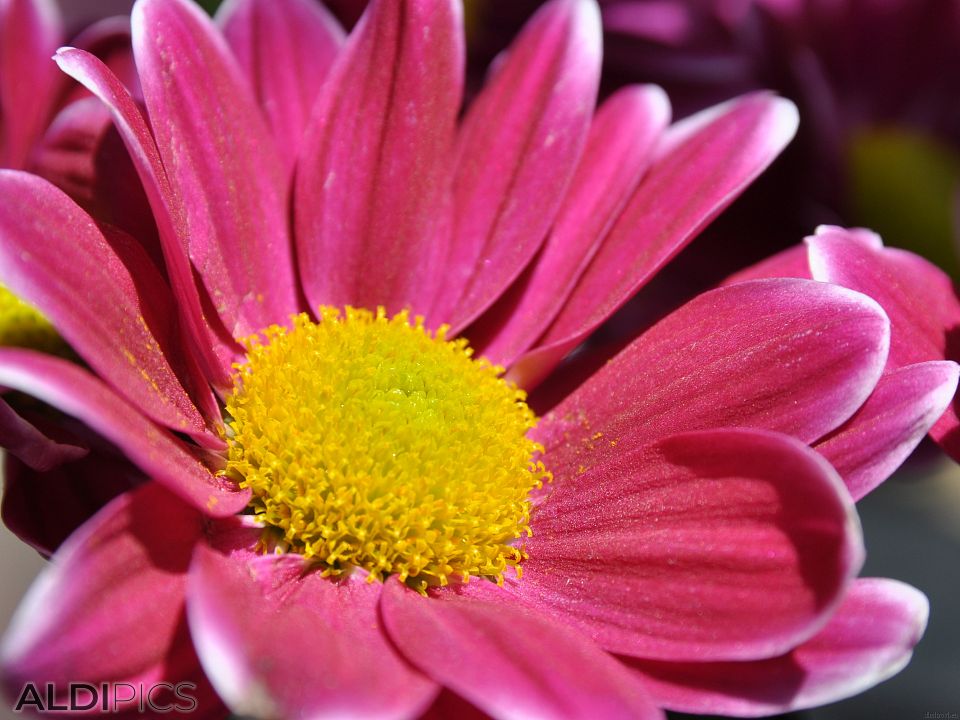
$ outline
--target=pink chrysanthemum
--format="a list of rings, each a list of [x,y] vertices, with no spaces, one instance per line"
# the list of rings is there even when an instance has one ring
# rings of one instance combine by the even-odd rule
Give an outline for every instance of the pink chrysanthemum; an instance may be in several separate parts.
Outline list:
[[[545,387],[558,363],[643,284],[770,162],[796,130],[794,106],[763,93],[738,99],[671,127],[664,93],[653,87],[627,87],[594,112],[600,60],[600,18],[592,0],[555,0],[532,19],[460,120],[463,57],[461,21],[456,0],[375,1],[346,42],[334,22],[308,0],[227,2],[215,26],[187,0],[139,0],[133,15],[133,45],[147,116],[104,65],[82,50],[62,49],[56,61],[108,106],[139,173],[158,228],[163,267],[130,235],[91,218],[51,183],[19,171],[0,172],[0,281],[42,311],[90,368],[21,348],[0,350],[0,385],[32,395],[98,432],[153,481],[120,495],[68,538],[25,601],[2,644],[3,683],[14,694],[26,683],[194,681],[205,713],[264,717],[401,717],[462,712],[468,703],[495,717],[660,717],[661,707],[752,715],[828,702],[870,686],[903,667],[926,622],[926,601],[918,591],[888,579],[856,579],[864,551],[853,501],[888,476],[943,412],[957,385],[956,364],[924,361],[885,374],[891,325],[878,303],[852,290],[804,279],[757,279],[705,293],[660,322],[538,420],[520,388]],[[22,444],[43,455],[43,437]]]

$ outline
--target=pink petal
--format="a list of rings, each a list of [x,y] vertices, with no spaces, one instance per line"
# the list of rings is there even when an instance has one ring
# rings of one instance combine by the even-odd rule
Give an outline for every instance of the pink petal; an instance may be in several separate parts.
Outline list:
[[[112,499],[144,482],[141,473],[123,459],[103,452],[94,452],[81,459],[59,465],[42,473],[32,470],[12,456],[7,456],[3,467],[4,479],[2,513],[4,525],[25,542],[42,554],[49,556],[77,529]]]
[[[807,247],[801,243],[780,252],[728,277],[722,284],[729,285],[750,280],[769,278],[797,278],[812,279],[809,266]]]
[[[359,575],[335,582],[309,569],[299,555],[250,555],[225,556],[199,545],[191,567],[187,595],[189,622],[201,660],[217,691],[235,714],[257,717],[317,717],[390,718],[413,717],[428,706],[436,693],[436,686],[412,669],[398,656],[380,629],[378,606],[382,585],[365,582]]]
[[[831,621],[818,635],[786,656],[753,662],[691,663],[686,664],[631,660],[624,660],[638,670],[653,695],[666,707],[679,711],[754,717],[788,712],[831,703],[860,693],[898,673],[910,660],[913,649],[925,630],[929,605],[923,594],[911,587],[893,580],[869,578],[857,580]]]
[[[33,425],[14,411],[4,400],[0,399],[0,442],[3,448],[24,462],[28,467],[41,472],[49,470],[65,462],[78,459],[87,454],[88,449],[56,441],[48,437]]]
[[[206,513],[215,516],[231,515],[246,506],[250,491],[239,491],[234,484],[214,474],[191,454],[186,445],[169,433],[155,425],[131,405],[86,371],[68,362],[26,350],[2,349],[0,353],[0,385],[27,393],[84,422],[115,444],[145,473]]]
[[[229,0],[220,6],[216,18],[231,49],[256,96],[262,110],[270,125],[286,171],[291,173],[315,101],[331,66],[343,43],[344,33],[336,20],[321,3],[310,0]]]
[[[303,146],[297,171],[295,207],[298,256],[305,293],[312,308],[325,304],[373,307],[384,304],[393,312],[408,306],[423,314],[432,297],[443,246],[437,246],[439,207],[444,203],[455,124],[461,101],[464,57],[461,10],[454,0],[381,0],[372,4],[338,59],[321,94]]]
[[[438,593],[436,597],[423,597],[393,579],[385,584],[382,606],[384,620],[391,637],[403,654],[430,676],[491,715],[506,718],[656,718],[663,717],[620,664],[584,636],[511,602],[491,583],[478,579],[463,589],[470,594],[462,596],[453,591]]]
[[[833,282],[865,293],[876,299],[888,314],[891,322],[891,339],[890,362],[892,367],[929,360],[960,359],[960,347],[956,338],[956,329],[960,324],[960,306],[954,286],[947,275],[933,264],[911,253],[882,247],[877,236],[866,231],[825,226],[818,229],[816,235],[807,240],[814,279]],[[953,457],[960,458],[960,417],[954,402],[930,433]]]
[[[247,337],[273,323],[285,323],[296,308],[290,239],[288,234],[286,182],[273,140],[250,91],[224,41],[205,13],[189,0],[140,0],[132,11],[132,31],[134,52],[157,145],[171,184],[176,186],[183,203],[190,257],[228,331],[236,338]]]
[[[193,547],[203,535],[202,516],[155,485],[149,485],[117,498],[67,540],[24,598],[0,646],[3,682],[9,692],[18,692],[25,682],[52,682],[66,693],[68,682],[152,682],[199,678],[198,663],[185,630],[183,603],[186,574]]]
[[[496,300],[518,276],[539,249],[555,217],[586,140],[596,98],[601,58],[601,28],[597,5],[587,0],[553,0],[536,13],[510,49],[483,91],[470,106],[460,134],[453,184],[454,211],[450,255],[444,267],[442,291],[435,310],[438,318],[461,330]]]
[[[799,279],[756,280],[705,293],[665,318],[613,359],[542,420],[535,434],[547,447],[547,467],[562,479],[575,474],[580,466],[589,467],[612,460],[621,453],[678,432],[719,427],[753,427],[781,432],[811,443],[841,425],[863,404],[878,381],[887,356],[890,326],[882,310],[870,298],[836,286]]]
[[[59,12],[54,0],[3,0],[0,4],[0,121],[0,167],[21,168],[27,164],[34,145],[38,140],[52,111],[56,95],[61,89],[60,79],[49,59],[60,42],[62,30]]]
[[[0,193],[8,200],[0,206],[0,276],[6,287],[41,310],[70,344],[93,367],[129,400],[137,402],[145,414],[170,428],[199,437],[208,432],[203,419],[166,359],[174,348],[170,318],[172,299],[149,260],[132,245],[122,260],[89,217],[62,192],[40,178],[17,171],[0,171]]]
[[[670,104],[664,92],[656,86],[631,86],[616,93],[601,106],[593,121],[585,150],[541,255],[528,272],[480,322],[481,328],[471,328],[471,340],[479,352],[499,364],[508,365],[534,342],[556,316],[599,247],[601,241],[649,165],[654,147],[669,120]],[[478,331],[491,337],[481,342],[477,336]]]
[[[610,231],[574,291],[536,349],[522,358],[510,374],[528,388],[536,383],[570,351],[641,288],[661,268],[754,180],[774,159],[793,136],[797,125],[797,109],[788,101],[765,94],[753,94],[706,111],[673,127],[665,139],[661,154]]]
[[[522,577],[511,589],[519,598],[580,626],[608,650],[642,657],[674,660],[749,659],[779,655],[816,633],[825,623],[863,562],[862,538],[853,505],[836,472],[820,456],[790,436],[756,430],[722,429],[674,435],[647,448],[621,453],[609,462],[587,469],[555,486],[533,516]]]
[[[859,500],[891,475],[909,455],[943,413],[954,397],[958,380],[958,367],[954,362],[932,361],[902,367],[887,373],[882,377],[868,400],[846,424],[814,446],[839,472],[854,499]]]
[[[105,65],[92,55],[76,49],[66,48],[59,50],[55,58],[62,70],[79,81],[104,102],[109,109],[133,161],[148,198],[158,226],[167,271],[187,335],[191,341],[187,350],[195,353],[205,376],[214,386],[224,389],[231,388],[231,365],[240,350],[230,339],[216,333],[216,322],[205,317],[188,258],[185,243],[189,232],[185,222],[182,200],[168,180],[151,133],[141,113],[127,90]]]
[[[83,50],[101,59],[129,90],[133,96],[142,99],[142,94],[131,47],[131,36],[129,16],[117,15],[99,20],[84,28],[71,42],[72,46]],[[69,101],[84,97],[87,93],[79,86],[71,96]]]

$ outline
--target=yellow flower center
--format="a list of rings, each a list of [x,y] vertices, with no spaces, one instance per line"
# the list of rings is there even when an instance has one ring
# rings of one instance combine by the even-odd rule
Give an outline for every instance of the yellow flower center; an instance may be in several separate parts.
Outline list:
[[[0,347],[17,347],[28,348],[51,353],[62,353],[65,348],[64,342],[45,316],[0,284]]]
[[[526,556],[517,541],[529,534],[530,493],[551,477],[537,457],[543,448],[525,436],[537,421],[521,390],[501,378],[503,370],[483,359],[475,360],[465,339],[446,340],[444,327],[431,334],[419,317],[411,321],[406,311],[389,318],[382,308],[375,313],[348,307],[344,313],[323,307],[319,324],[302,314],[294,318],[292,330],[274,325],[247,343],[247,362],[237,366],[234,393],[227,399],[229,447],[227,472],[252,491],[251,510],[273,536],[276,549],[298,552],[322,565],[325,575],[338,575],[356,567],[367,569],[373,581],[394,574],[417,590],[476,575],[501,581],[507,566],[517,567]]]

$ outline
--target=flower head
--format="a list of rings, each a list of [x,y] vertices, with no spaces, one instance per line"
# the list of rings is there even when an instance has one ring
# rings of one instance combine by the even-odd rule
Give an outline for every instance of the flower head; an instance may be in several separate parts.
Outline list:
[[[3,679],[12,693],[27,680],[125,682],[164,678],[195,681],[204,710],[266,717],[333,715],[404,717],[469,703],[494,716],[658,717],[661,707],[753,714],[826,702],[878,682],[904,665],[926,622],[925,598],[913,589],[890,580],[856,581],[864,550],[849,488],[860,494],[886,477],[943,411],[958,382],[953,362],[922,363],[881,379],[890,343],[889,318],[871,298],[841,287],[802,279],[760,279],[705,293],[659,323],[538,420],[525,390],[548,386],[555,367],[755,177],[791,137],[797,122],[793,105],[766,94],[747,96],[670,127],[667,99],[657,87],[630,87],[594,110],[599,77],[600,15],[591,0],[555,0],[534,17],[460,120],[464,47],[458,2],[450,0],[375,1],[347,40],[320,7],[304,0],[227,2],[216,27],[187,0],[139,0],[133,12],[133,45],[148,118],[104,65],[76,48],[59,50],[56,61],[109,107],[148,197],[162,252],[162,270],[141,242],[95,220],[45,180],[17,171],[0,172],[0,187],[18,202],[0,208],[0,281],[47,316],[90,368],[29,350],[0,349],[0,385],[23,391],[85,424],[151,480],[119,496],[70,535],[28,597],[2,643]]]

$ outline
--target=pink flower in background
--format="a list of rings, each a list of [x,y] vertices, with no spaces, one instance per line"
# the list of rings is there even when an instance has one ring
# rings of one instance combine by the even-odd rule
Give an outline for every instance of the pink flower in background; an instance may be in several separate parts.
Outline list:
[[[793,105],[763,92],[739,98],[671,126],[665,94],[652,86],[628,86],[595,109],[600,60],[600,14],[590,0],[554,0],[533,17],[461,119],[464,41],[457,1],[374,2],[348,39],[320,6],[308,1],[238,0],[224,5],[215,25],[187,0],[139,0],[132,17],[133,46],[147,117],[118,78],[89,52],[62,48],[56,61],[108,107],[142,183],[156,226],[156,246],[106,223],[42,178],[16,171],[1,172],[0,281],[48,316],[88,367],[27,350],[0,349],[0,386],[25,392],[92,429],[152,481],[119,496],[67,538],[22,605],[0,648],[5,687],[15,694],[23,683],[195,681],[204,714],[284,717],[335,714],[398,717],[462,712],[469,704],[496,717],[660,717],[662,708],[753,715],[827,703],[871,686],[903,668],[926,623],[926,598],[893,579],[857,579],[864,547],[853,503],[891,473],[942,414],[957,387],[955,363],[909,359],[886,375],[891,323],[875,300],[837,285],[787,278],[743,282],[701,295],[653,327],[536,422],[523,393],[499,377],[495,362],[520,388],[548,387],[557,364],[643,285],[770,163],[795,132]],[[459,334],[491,362],[473,360]]]

